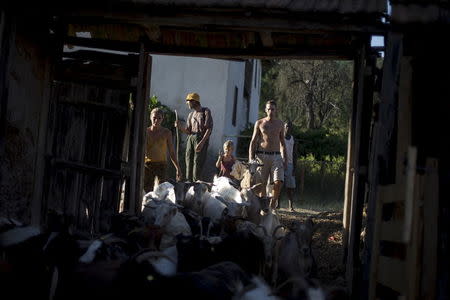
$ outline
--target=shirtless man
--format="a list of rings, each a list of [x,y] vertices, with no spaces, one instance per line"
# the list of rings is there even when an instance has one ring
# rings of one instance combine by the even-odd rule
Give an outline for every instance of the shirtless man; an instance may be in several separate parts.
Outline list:
[[[150,192],[154,183],[155,176],[157,176],[160,182],[166,181],[167,159],[167,151],[176,170],[176,176],[177,180],[181,180],[182,174],[174,149],[172,141],[172,134],[170,130],[160,125],[163,123],[164,113],[160,108],[156,108],[151,111],[150,119],[151,121],[151,126],[147,128],[146,148],[145,157],[144,189],[146,193]]]
[[[284,123],[280,120],[276,118],[276,103],[273,99],[266,102],[265,109],[267,116],[258,120],[255,124],[252,138],[249,149],[249,161],[255,160],[264,165],[257,170],[255,178],[255,183],[263,183],[259,191],[261,196],[265,196],[265,189],[269,175],[274,184],[271,203],[272,210],[279,207],[278,203],[282,185],[284,180],[284,169],[286,166],[286,161],[283,161],[281,154],[283,151],[283,157],[287,157],[284,136]]]

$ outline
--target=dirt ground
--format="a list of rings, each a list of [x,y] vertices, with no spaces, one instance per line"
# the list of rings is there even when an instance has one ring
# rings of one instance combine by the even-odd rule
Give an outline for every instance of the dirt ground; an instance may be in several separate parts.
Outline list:
[[[317,262],[318,272],[318,278],[322,285],[330,287],[345,287],[345,269],[343,264],[342,225],[342,211],[334,212],[319,212],[302,209],[296,209],[296,212],[291,212],[285,209],[278,210],[282,225],[289,228],[291,223],[295,220],[305,221],[310,216],[314,223],[314,230],[312,250]]]

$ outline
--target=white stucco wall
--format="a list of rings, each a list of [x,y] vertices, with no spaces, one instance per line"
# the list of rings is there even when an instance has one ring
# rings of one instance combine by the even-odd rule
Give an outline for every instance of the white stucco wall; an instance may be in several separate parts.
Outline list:
[[[262,72],[262,68],[261,61],[259,60],[254,60],[253,73],[253,77],[250,107],[250,115],[249,122],[253,123],[254,124],[258,118],[259,106],[260,101],[266,101],[269,99],[260,99],[261,79]]]

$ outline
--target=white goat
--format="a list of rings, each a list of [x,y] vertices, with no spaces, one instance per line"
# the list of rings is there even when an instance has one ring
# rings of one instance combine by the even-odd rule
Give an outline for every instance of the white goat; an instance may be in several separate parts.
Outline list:
[[[190,227],[183,214],[179,212],[177,206],[168,201],[149,201],[142,212],[143,219],[146,225],[153,225],[158,226],[164,229],[164,234],[161,240],[160,249],[163,250],[176,244],[176,237],[179,233],[186,235],[192,235]]]

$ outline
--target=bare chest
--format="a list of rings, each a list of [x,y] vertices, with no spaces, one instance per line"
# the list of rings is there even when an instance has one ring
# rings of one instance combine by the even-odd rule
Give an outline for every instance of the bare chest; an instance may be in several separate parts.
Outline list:
[[[147,130],[147,139],[154,141],[161,140],[165,138],[165,132],[162,130],[155,131],[149,130]]]
[[[280,132],[280,127],[277,123],[273,122],[266,121],[261,124],[260,127],[261,132],[263,135],[264,136],[273,138],[278,136]]]

